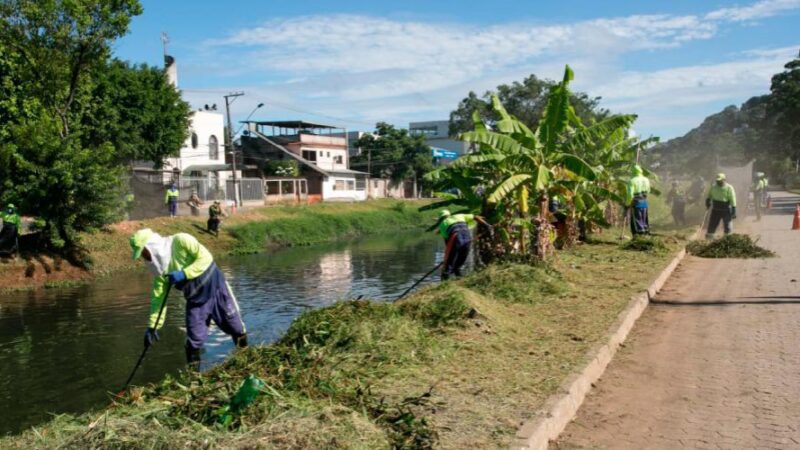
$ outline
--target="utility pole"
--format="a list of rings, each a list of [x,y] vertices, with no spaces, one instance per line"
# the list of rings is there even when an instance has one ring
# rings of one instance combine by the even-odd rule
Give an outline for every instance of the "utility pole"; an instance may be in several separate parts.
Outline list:
[[[236,98],[244,95],[244,92],[241,91],[237,92],[233,92],[224,96],[226,108],[228,127],[227,131],[228,139],[228,145],[232,158],[232,162],[234,198],[234,206],[239,207],[240,205],[240,199],[236,168],[236,154],[233,143],[232,122],[230,110],[230,106]],[[229,99],[233,97],[233,101]]]

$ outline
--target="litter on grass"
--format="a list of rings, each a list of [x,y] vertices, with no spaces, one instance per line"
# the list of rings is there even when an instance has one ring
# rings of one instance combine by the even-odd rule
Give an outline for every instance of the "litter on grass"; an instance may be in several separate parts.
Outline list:
[[[696,241],[692,242],[687,245],[687,251],[691,254],[699,257],[708,258],[761,258],[774,257],[775,253],[767,249],[760,247],[750,236],[741,234],[730,234],[713,241]]]

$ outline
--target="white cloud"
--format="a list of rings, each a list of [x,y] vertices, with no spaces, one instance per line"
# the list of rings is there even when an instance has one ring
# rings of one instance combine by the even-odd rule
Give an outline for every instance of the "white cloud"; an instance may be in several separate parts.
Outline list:
[[[783,12],[800,8],[800,0],[762,0],[748,6],[727,8],[723,8],[712,12],[706,15],[706,20],[721,20],[738,22],[747,21],[771,17],[779,14]]]
[[[501,83],[519,80],[534,72],[540,77],[559,78],[564,65],[571,62],[578,75],[575,88],[604,97],[604,105],[626,112],[640,112],[644,124],[656,123],[652,118],[667,116],[652,105],[668,107],[706,104],[766,90],[770,77],[797,49],[756,49],[736,55],[736,60],[713,65],[681,67],[649,72],[623,71],[621,62],[637,51],[653,52],[687,45],[692,41],[713,39],[726,24],[765,18],[800,8],[800,0],[762,0],[746,6],[719,9],[703,15],[638,15],[550,25],[525,23],[510,23],[485,27],[398,20],[359,15],[320,15],[271,20],[258,27],[241,30],[225,38],[206,41],[199,50],[208,60],[235,58],[231,75],[253,79],[263,74],[264,82],[247,88],[248,94],[336,117],[347,117],[359,124],[385,120],[401,124],[409,119],[444,118],[469,89],[480,93]]]

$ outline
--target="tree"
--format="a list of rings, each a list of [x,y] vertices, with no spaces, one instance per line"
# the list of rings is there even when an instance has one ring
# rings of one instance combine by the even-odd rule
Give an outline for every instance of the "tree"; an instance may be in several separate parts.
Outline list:
[[[521,122],[530,128],[536,128],[547,104],[550,90],[559,83],[549,80],[543,80],[531,74],[521,82],[515,81],[509,85],[503,84],[497,86],[496,91],[488,91],[480,98],[473,92],[469,92],[468,96],[461,100],[456,110],[452,111],[450,115],[450,135],[455,136],[462,132],[471,130],[473,125],[473,113],[477,112],[482,121],[491,127],[499,119],[494,110],[491,99],[495,95],[507,111]],[[608,116],[609,111],[599,108],[600,97],[592,98],[583,93],[571,93],[570,101],[576,113],[583,121],[600,120]]]
[[[369,170],[372,177],[387,177],[397,181],[411,179],[418,180],[427,172],[433,169],[433,159],[431,149],[426,142],[424,136],[411,136],[406,129],[398,129],[391,125],[380,121],[376,126],[375,135],[365,134],[355,143],[356,147],[362,148],[362,154],[351,158],[351,168],[365,171]]]
[[[52,248],[63,251],[75,262],[81,262],[77,232],[102,226],[120,216],[122,192],[118,150],[119,140],[101,137],[108,131],[97,129],[107,126],[127,126],[105,122],[100,115],[103,109],[96,107],[95,90],[107,69],[111,43],[127,32],[131,18],[143,10],[137,0],[104,0],[62,1],[8,0],[0,3],[0,65],[4,70],[0,75],[5,97],[0,103],[0,158],[4,162],[0,167],[1,201],[19,203],[21,212],[39,217],[46,222],[44,231]],[[124,117],[111,115],[113,119],[125,121]]]
[[[550,225],[547,217],[549,197],[557,195],[570,205],[573,217],[589,217],[601,210],[601,202],[620,199],[612,190],[598,182],[613,179],[607,173],[622,154],[609,151],[602,157],[595,157],[595,166],[582,157],[581,152],[590,156],[585,149],[607,147],[608,136],[624,136],[636,117],[631,115],[612,116],[585,126],[571,103],[569,84],[573,77],[572,69],[566,67],[563,81],[551,87],[538,126],[534,131],[507,111],[497,95],[492,98],[493,116],[497,117],[491,130],[477,111],[473,113],[474,130],[460,134],[460,139],[480,145],[478,151],[460,159],[450,166],[437,169],[427,174],[443,201],[426,208],[433,208],[448,205],[456,205],[475,212],[479,204],[483,215],[490,214],[492,222],[498,225],[500,242],[493,248],[502,248],[502,253],[519,255],[526,257],[531,254],[543,259],[551,252]],[[529,251],[529,241],[533,243],[534,251]],[[457,194],[442,191],[458,189]],[[532,209],[534,219],[529,217]]]
[[[789,62],[784,66],[786,70],[772,77],[771,94],[768,109],[769,116],[775,121],[777,137],[784,154],[796,159],[800,157],[800,55],[795,59]]]
[[[112,60],[96,74],[91,96],[80,99],[89,103],[81,106],[86,112],[82,117],[83,142],[87,145],[95,146],[110,142],[115,146],[115,159],[120,162],[135,160],[153,161],[159,168],[167,157],[176,155],[188,136],[191,110],[189,104],[182,100],[180,93],[168,80],[163,69],[141,65],[134,65],[117,60]]]

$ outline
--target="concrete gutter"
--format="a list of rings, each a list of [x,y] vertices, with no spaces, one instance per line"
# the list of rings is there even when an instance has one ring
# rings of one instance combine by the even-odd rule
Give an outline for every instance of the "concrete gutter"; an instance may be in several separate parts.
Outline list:
[[[516,450],[547,450],[550,441],[556,439],[559,435],[574,418],[578,410],[592,386],[602,375],[606,368],[636,322],[648,305],[650,301],[662,287],[686,255],[684,248],[657,277],[647,290],[633,297],[627,306],[620,314],[606,335],[606,343],[589,351],[582,367],[564,380],[556,393],[551,396],[533,418],[524,423],[517,431],[515,439],[510,448]]]

